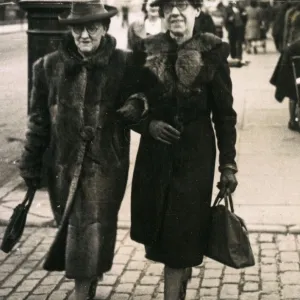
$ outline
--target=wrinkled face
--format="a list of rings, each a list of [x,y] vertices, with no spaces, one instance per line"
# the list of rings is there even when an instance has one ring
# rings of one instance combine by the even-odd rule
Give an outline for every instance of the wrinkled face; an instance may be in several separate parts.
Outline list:
[[[195,8],[187,1],[182,0],[176,1],[171,0],[164,3],[162,7],[164,13],[164,17],[168,28],[171,33],[175,36],[182,36],[182,37],[190,35],[193,31],[194,26],[195,22],[195,18],[200,14],[200,8]]]
[[[80,53],[84,56],[88,56],[94,53],[98,48],[100,44],[102,38],[106,33],[106,31],[102,23],[91,22],[90,23],[86,23],[77,25],[72,25],[71,27],[72,35],[74,39],[76,45]]]
[[[152,7],[149,5],[154,1],[152,0],[151,0],[147,2],[146,8],[148,16],[153,17],[159,17],[159,8],[158,6]]]

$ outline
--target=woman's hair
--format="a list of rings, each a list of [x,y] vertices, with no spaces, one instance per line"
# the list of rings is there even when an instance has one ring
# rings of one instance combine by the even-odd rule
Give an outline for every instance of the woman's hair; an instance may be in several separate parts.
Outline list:
[[[145,19],[147,19],[148,15],[147,10],[147,6],[148,0],[144,0],[142,6],[141,10],[144,14],[145,15]],[[163,16],[163,12],[161,7],[159,7],[159,15],[162,19]]]
[[[258,5],[258,4],[257,0],[251,0],[250,2],[250,6],[253,7],[257,7]]]
[[[110,26],[111,20],[109,17],[108,19],[106,19],[102,21],[101,22],[101,23],[106,31],[107,32],[108,31]]]

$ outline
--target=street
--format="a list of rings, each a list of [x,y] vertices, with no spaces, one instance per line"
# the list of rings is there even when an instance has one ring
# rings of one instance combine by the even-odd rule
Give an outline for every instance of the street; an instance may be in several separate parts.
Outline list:
[[[247,222],[257,266],[246,269],[235,270],[208,259],[201,266],[194,268],[192,280],[188,287],[187,300],[299,300],[300,290],[299,252],[300,248],[300,199],[299,195],[300,135],[287,129],[288,117],[288,101],[278,104],[274,99],[274,88],[268,83],[278,58],[271,40],[267,44],[267,54],[245,55],[245,59],[250,61],[250,65],[240,68],[232,68],[231,73],[233,84],[234,106],[238,114],[237,162],[239,167],[238,178],[239,184],[234,196],[235,212]],[[62,272],[47,273],[42,268],[43,259],[55,234],[55,228],[45,226],[53,223],[46,191],[39,191],[29,213],[27,227],[20,243],[13,252],[7,255],[0,251],[0,300],[53,300],[72,299],[73,282],[65,279]],[[26,33],[20,33],[0,35],[0,54],[2,79],[0,83],[2,106],[0,117],[1,134],[0,139],[0,225],[7,224],[13,209],[21,200],[25,192],[23,187],[8,189],[5,184],[17,176],[17,169],[14,163],[20,155],[25,132],[27,103]],[[130,198],[131,176],[119,217],[120,222],[114,267],[99,285],[96,299],[119,300],[144,300],[163,299],[163,286],[162,265],[147,261],[144,257],[143,247],[131,241],[129,234],[130,218]],[[116,17],[111,27],[111,31],[118,39],[118,47],[126,48],[126,31],[120,27],[120,20]],[[139,139],[139,135],[133,134],[131,153],[131,175]],[[3,225],[0,230],[0,241],[5,228]],[[220,179],[217,174],[216,182]]]

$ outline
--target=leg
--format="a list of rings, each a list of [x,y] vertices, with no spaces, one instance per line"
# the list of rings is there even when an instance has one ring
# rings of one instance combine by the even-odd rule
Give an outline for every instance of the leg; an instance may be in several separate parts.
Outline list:
[[[174,269],[167,266],[165,266],[164,273],[165,280],[164,295],[164,300],[184,300],[185,298],[186,288],[188,280],[191,278],[191,268]]]
[[[229,33],[229,40],[230,50],[231,58],[234,59],[236,58],[236,42],[235,33],[232,32],[233,30],[230,32]]]
[[[299,128],[298,124],[296,120],[296,112],[297,102],[291,99],[289,101],[289,113],[290,117],[288,125],[288,128],[291,130],[299,130]]]
[[[88,294],[89,296],[89,292],[91,281],[91,279],[76,279],[75,282],[75,300],[84,300],[89,299]]]

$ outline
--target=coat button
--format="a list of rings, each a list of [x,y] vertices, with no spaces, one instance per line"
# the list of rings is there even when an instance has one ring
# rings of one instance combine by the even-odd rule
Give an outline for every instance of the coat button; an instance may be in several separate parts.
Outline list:
[[[80,134],[83,140],[87,142],[88,142],[93,140],[95,135],[95,131],[93,127],[89,126],[84,126],[81,130]]]

